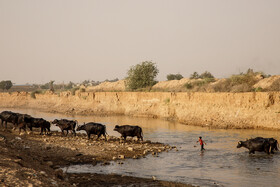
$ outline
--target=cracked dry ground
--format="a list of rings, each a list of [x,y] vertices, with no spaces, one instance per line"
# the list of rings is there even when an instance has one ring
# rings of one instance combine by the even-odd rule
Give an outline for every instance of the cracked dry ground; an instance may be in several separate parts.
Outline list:
[[[177,148],[159,143],[154,143],[149,141],[139,142],[129,140],[124,143],[118,138],[110,136],[107,141],[102,139],[97,141],[92,139],[88,141],[85,134],[77,134],[76,138],[71,135],[67,137],[62,137],[60,132],[54,132],[50,135],[39,135],[39,132],[34,132],[31,134],[26,134],[20,135],[16,132],[9,130],[0,129],[0,186],[26,186],[30,187],[35,186],[191,186],[186,184],[142,178],[133,177],[111,174],[107,175],[99,174],[67,174],[63,173],[60,167],[67,166],[73,164],[89,164],[105,163],[112,160],[125,159],[125,158],[144,159],[145,155],[150,154],[156,155],[163,151],[175,150]]]

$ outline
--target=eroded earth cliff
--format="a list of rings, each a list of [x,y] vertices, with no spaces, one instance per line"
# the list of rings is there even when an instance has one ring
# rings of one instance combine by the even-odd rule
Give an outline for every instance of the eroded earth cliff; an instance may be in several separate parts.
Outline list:
[[[127,115],[131,116],[161,118],[178,121],[185,124],[225,128],[253,128],[276,129],[280,129],[280,92],[270,92],[230,93],[220,93],[176,92],[80,92],[78,90],[74,96],[69,92],[63,92],[59,94],[48,92],[44,94],[37,94],[35,99],[31,97],[30,93],[25,92],[3,93],[0,94],[0,107],[5,108],[30,108],[48,112],[55,112],[72,114],[91,115]]]

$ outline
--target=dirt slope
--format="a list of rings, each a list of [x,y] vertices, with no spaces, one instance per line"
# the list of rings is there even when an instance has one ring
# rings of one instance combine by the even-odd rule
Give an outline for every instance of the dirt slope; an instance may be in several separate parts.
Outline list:
[[[96,86],[91,86],[86,88],[86,91],[125,91],[125,80],[118,80],[120,81],[112,82],[104,82]]]
[[[271,88],[273,85],[278,83],[279,84],[278,87],[280,84],[280,76],[276,75],[275,76],[267,77],[269,78],[262,79],[252,87],[257,88],[268,89],[272,89]]]

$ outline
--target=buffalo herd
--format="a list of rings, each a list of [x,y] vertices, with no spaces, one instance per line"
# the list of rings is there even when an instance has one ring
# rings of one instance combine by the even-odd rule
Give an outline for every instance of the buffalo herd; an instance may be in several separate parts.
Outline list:
[[[19,128],[19,134],[23,129],[26,133],[26,128],[29,128],[31,132],[33,128],[40,128],[40,135],[44,134],[50,134],[50,128],[51,124],[55,124],[56,126],[60,128],[63,136],[67,136],[70,131],[76,137],[76,131],[80,131],[82,130],[86,131],[89,140],[91,134],[96,135],[98,140],[102,134],[106,141],[106,136],[107,132],[106,131],[106,126],[102,124],[98,123],[92,122],[78,126],[78,122],[76,120],[60,119],[56,119],[50,122],[42,118],[35,118],[27,114],[22,114],[9,111],[4,111],[0,113],[1,126],[7,128],[7,123],[13,124],[13,129]],[[122,138],[123,137],[125,141],[127,136],[134,137],[136,136],[138,141],[141,139],[143,142],[143,135],[142,128],[138,126],[124,125],[122,126],[116,125],[114,130],[120,133]],[[65,133],[66,130],[66,135]]]
[[[47,121],[42,118],[35,118],[27,114],[13,113],[15,112],[8,111],[4,111],[0,113],[1,125],[3,127],[5,123],[5,128],[7,128],[7,124],[8,122],[13,124],[14,128],[13,129],[19,128],[19,132],[21,132],[22,128],[25,132],[26,131],[26,127],[30,129],[31,132],[32,130],[32,128],[39,128],[41,129],[41,133],[39,134],[43,134],[43,132],[48,133],[46,132],[47,130],[49,134],[50,132],[50,126],[51,126],[50,122]]]
[[[30,129],[31,132],[33,128],[40,128],[40,135],[44,134],[50,134],[50,128],[51,124],[54,124],[60,128],[63,136],[67,136],[69,131],[76,137],[76,131],[84,130],[90,140],[91,134],[96,135],[98,140],[101,135],[106,139],[106,126],[102,124],[93,122],[85,123],[79,127],[77,120],[59,119],[55,119],[54,121],[50,122],[42,118],[35,118],[27,114],[22,114],[9,111],[4,111],[0,113],[1,126],[7,128],[7,123],[13,124],[13,129],[19,128],[19,134],[23,129],[26,133],[26,128]],[[272,154],[276,151],[278,151],[278,143],[276,139],[270,138],[257,137],[244,141],[239,141],[237,147],[238,148],[244,147],[248,149],[250,154],[256,151],[260,152],[264,152],[268,154]],[[124,125],[120,126],[116,124],[114,130],[120,133],[122,137],[125,141],[128,136],[132,137],[136,136],[138,141],[141,140],[143,141],[143,133],[142,128],[138,126]],[[64,133],[66,130],[66,134]]]

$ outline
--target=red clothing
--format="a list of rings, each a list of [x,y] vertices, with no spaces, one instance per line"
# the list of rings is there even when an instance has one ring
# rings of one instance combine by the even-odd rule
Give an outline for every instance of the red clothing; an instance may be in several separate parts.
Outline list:
[[[199,139],[200,145],[204,145],[202,144],[204,143],[202,139]]]

